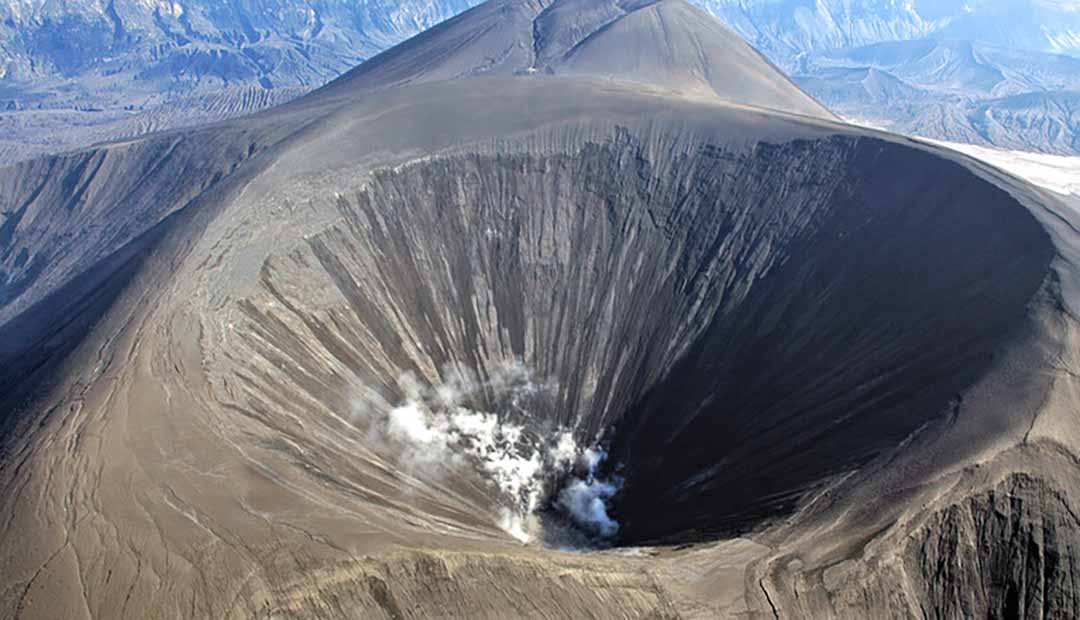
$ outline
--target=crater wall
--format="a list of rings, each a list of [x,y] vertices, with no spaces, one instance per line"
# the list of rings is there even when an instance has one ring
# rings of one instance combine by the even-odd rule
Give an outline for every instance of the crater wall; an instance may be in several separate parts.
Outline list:
[[[626,131],[573,153],[549,155],[456,153],[376,172],[362,191],[332,197],[341,222],[264,264],[256,292],[240,304],[235,341],[226,348],[245,391],[243,407],[279,419],[279,432],[315,410],[339,413],[326,428],[363,437],[372,418],[405,399],[399,379],[408,372],[425,384],[440,385],[454,369],[471,369],[485,386],[511,360],[556,386],[548,397],[530,402],[529,412],[508,412],[539,431],[570,427],[583,442],[599,438],[610,446],[609,467],[626,480],[614,504],[624,543],[697,539],[737,532],[790,509],[799,495],[828,477],[856,466],[953,406],[959,393],[981,373],[1044,279],[1052,253],[1049,241],[1030,215],[1007,194],[964,168],[919,150],[865,137],[833,137],[731,149],[705,144],[658,161]],[[472,394],[470,407],[500,411],[496,389]],[[296,442],[311,443],[310,429],[292,428]]]

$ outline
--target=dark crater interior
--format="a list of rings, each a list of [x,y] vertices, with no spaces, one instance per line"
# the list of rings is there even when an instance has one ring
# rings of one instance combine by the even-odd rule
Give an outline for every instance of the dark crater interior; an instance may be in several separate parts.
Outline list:
[[[343,223],[264,265],[261,290],[279,302],[276,310],[245,304],[253,354],[272,360],[305,395],[287,396],[278,376],[245,376],[257,411],[305,407],[304,397],[341,408],[348,385],[368,385],[391,403],[401,399],[396,378],[408,370],[430,378],[432,370],[456,363],[489,375],[496,360],[515,358],[554,383],[554,393],[529,411],[538,425],[574,427],[583,441],[602,434],[611,451],[609,462],[626,480],[610,509],[621,524],[618,544],[694,540],[738,532],[790,509],[798,495],[830,475],[853,468],[953,406],[960,392],[986,369],[1003,337],[1024,318],[1028,301],[1041,286],[1053,252],[1049,240],[1027,211],[1001,190],[960,166],[915,149],[867,138],[842,137],[740,148],[638,142],[625,132],[605,144],[593,144],[572,155],[461,154],[441,157],[378,173],[365,190],[336,199]],[[315,304],[304,292],[323,287],[340,291],[341,305]],[[322,360],[328,355],[338,362],[333,371]]]

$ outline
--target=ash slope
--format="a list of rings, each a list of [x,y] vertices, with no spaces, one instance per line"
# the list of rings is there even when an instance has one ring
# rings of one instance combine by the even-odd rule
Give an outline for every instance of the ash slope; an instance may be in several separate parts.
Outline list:
[[[332,92],[379,88],[480,75],[490,76],[538,73],[588,77],[637,83],[646,88],[657,88],[688,96],[712,98],[823,118],[836,118],[778,72],[767,60],[725,26],[688,3],[658,3],[645,0],[623,0],[607,3],[579,0],[554,3],[506,1],[487,2],[353,69],[323,90]]]
[[[716,28],[678,1],[616,10],[605,4],[497,2],[473,10],[311,96],[253,118],[31,162],[2,172],[4,302],[0,330],[4,428],[0,609],[14,617],[343,617],[643,617],[938,614],[1006,615],[1052,582],[1040,609],[1067,614],[1077,592],[1065,578],[1074,564],[1072,374],[1070,351],[1076,236],[1067,206],[1005,175],[939,148],[832,122],[758,56],[720,65],[730,75],[659,70],[686,50],[724,49]],[[402,375],[438,389],[463,367],[482,377],[467,406],[502,413],[495,377],[509,364],[521,364],[554,387],[507,417],[535,433],[569,427],[583,444],[603,433],[626,484],[611,506],[624,544],[747,536],[685,550],[576,554],[517,544],[499,525],[512,500],[469,461],[416,462],[413,449],[385,433],[387,414],[410,397]],[[939,570],[943,558],[975,536],[987,541],[961,569]],[[640,42],[636,67],[610,56],[625,41]],[[1011,496],[1020,502],[1013,520],[990,519]],[[766,83],[740,100],[722,84]],[[1057,537],[1027,545],[1038,530]]]

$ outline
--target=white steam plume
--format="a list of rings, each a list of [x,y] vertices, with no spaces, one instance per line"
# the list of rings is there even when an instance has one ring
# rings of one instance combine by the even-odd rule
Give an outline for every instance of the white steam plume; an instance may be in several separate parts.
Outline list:
[[[581,448],[568,428],[541,434],[543,427],[528,411],[536,399],[554,395],[554,388],[549,382],[539,381],[520,363],[502,365],[487,381],[480,382],[474,372],[454,367],[444,369],[442,383],[426,388],[410,372],[399,378],[399,386],[406,399],[387,413],[382,430],[401,446],[400,463],[414,470],[433,471],[433,466],[474,467],[499,490],[503,503],[497,524],[517,540],[528,543],[538,535],[543,525],[536,512],[550,503],[562,511],[582,530],[595,537],[609,537],[618,532],[618,524],[608,515],[606,502],[619,491],[619,481],[597,479],[596,470],[606,457],[606,452],[598,447]],[[470,409],[462,404],[482,392],[494,395],[506,408],[500,414]],[[554,481],[566,481],[561,491],[553,488]]]
[[[592,447],[583,452],[580,461],[585,473],[584,478],[578,477],[572,478],[559,492],[558,503],[568,514],[575,523],[591,534],[606,538],[614,536],[619,531],[619,524],[608,515],[607,503],[618,491],[621,486],[621,479],[613,478],[605,480],[597,478],[597,469],[607,457],[607,453],[602,448]]]

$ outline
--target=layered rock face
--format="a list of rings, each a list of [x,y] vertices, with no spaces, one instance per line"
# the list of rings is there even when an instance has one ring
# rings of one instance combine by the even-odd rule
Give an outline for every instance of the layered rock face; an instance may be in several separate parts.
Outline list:
[[[914,573],[926,576],[922,593],[934,617],[999,617],[1003,618],[1070,617],[1080,613],[1076,601],[1080,523],[1063,494],[1043,479],[1016,473],[988,491],[938,513],[909,545],[909,564]]]

